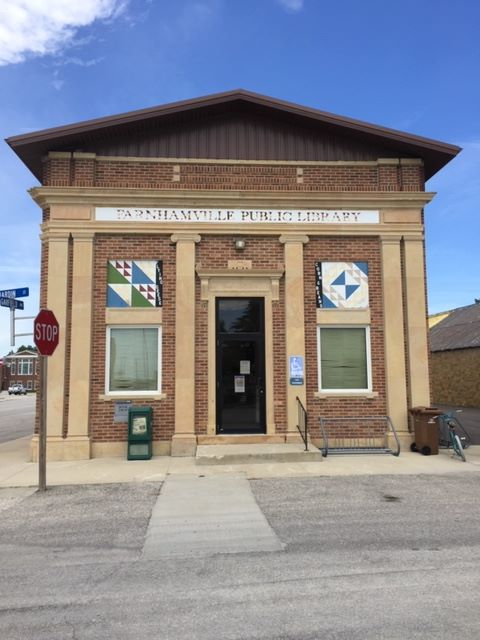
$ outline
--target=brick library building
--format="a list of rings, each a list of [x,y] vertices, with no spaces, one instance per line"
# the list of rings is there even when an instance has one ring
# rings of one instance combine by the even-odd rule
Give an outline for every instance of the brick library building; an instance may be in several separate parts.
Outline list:
[[[368,422],[389,418],[403,446],[410,444],[409,408],[430,405],[423,211],[435,194],[425,191],[425,182],[460,152],[456,146],[343,117],[242,90],[238,90],[16,136],[6,141],[41,184],[29,192],[42,211],[41,307],[53,310],[60,324],[60,343],[48,362],[47,401],[47,450],[50,461],[127,455],[127,412],[133,407],[151,407],[154,455],[191,456],[199,444],[244,443],[284,443],[300,441],[299,416],[308,416],[309,441],[317,445],[325,438],[363,442]],[[32,438],[32,459],[37,459],[38,436]]]

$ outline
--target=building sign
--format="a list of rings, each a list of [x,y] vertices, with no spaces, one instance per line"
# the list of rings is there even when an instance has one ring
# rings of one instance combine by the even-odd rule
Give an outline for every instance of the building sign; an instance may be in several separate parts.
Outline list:
[[[246,209],[187,209],[165,208],[122,208],[96,207],[95,212],[95,220],[102,221],[148,222],[183,223],[232,223],[305,224],[379,224],[379,211],[339,210],[268,210]]]
[[[114,423],[128,423],[128,415],[129,409],[131,405],[131,400],[125,401],[116,401],[114,404]]]
[[[290,385],[304,385],[304,361],[303,356],[294,355],[289,357],[289,363]]]

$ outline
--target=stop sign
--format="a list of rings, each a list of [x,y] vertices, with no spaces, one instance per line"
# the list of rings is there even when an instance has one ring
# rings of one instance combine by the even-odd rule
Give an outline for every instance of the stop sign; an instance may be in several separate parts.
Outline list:
[[[59,324],[53,312],[49,310],[41,310],[34,320],[34,341],[41,355],[49,356],[53,354],[59,342]]]

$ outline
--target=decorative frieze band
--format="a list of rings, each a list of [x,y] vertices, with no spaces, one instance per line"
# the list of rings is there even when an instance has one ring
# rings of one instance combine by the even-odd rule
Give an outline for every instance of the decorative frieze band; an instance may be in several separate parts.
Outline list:
[[[246,224],[257,223],[276,224],[379,224],[380,220],[379,210],[332,210],[310,209],[306,210],[292,209],[288,210],[270,209],[242,209],[142,208],[96,207],[95,212],[95,220],[99,221],[187,223],[221,223]]]

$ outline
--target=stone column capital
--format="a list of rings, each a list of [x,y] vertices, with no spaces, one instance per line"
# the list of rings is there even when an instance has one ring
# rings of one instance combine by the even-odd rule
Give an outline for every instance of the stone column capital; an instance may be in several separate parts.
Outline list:
[[[48,230],[42,234],[42,240],[46,240],[50,243],[67,243],[70,238],[70,233],[64,233],[54,234]]]
[[[172,243],[190,242],[197,243],[201,242],[201,236],[197,234],[191,233],[185,232],[187,233],[177,233],[172,235],[170,239]]]
[[[305,244],[309,242],[309,238],[307,235],[297,234],[284,234],[279,237],[279,242],[283,244],[293,243],[297,243]]]
[[[383,245],[398,245],[402,239],[402,235],[385,235],[380,237],[382,244]]]
[[[406,242],[419,242],[423,243],[424,239],[424,238],[423,234],[419,235],[410,235],[406,234],[408,235],[403,235],[403,240]]]
[[[71,235],[75,243],[76,242],[80,242],[84,241],[89,242],[93,241],[95,234],[95,232],[91,231],[80,231],[74,230],[76,231],[72,231]]]

